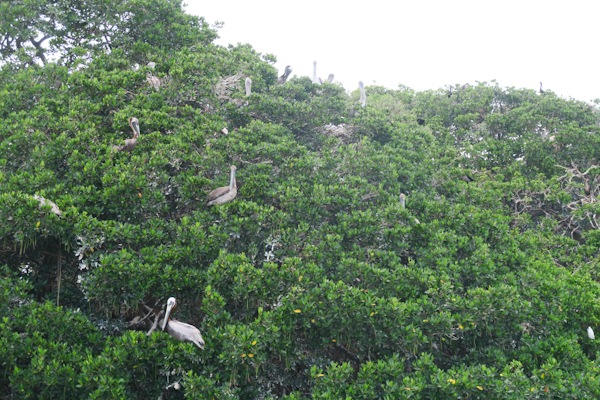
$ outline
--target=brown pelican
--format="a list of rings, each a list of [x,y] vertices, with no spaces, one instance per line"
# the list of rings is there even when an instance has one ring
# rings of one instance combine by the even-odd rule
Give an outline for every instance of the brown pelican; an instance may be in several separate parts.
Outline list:
[[[362,108],[366,106],[366,94],[364,86],[364,83],[361,81],[359,81],[360,98],[359,100],[361,104]]]
[[[158,91],[161,85],[161,80],[157,77],[152,74],[152,73],[148,72],[146,76],[146,79],[149,84],[157,91]],[[147,66],[150,70],[154,70],[157,63],[153,62],[148,62]]]
[[[147,82],[157,91],[159,91],[161,84],[161,82],[159,78],[149,73],[148,73],[146,77]]]
[[[251,89],[252,81],[248,76],[245,81],[245,84],[246,96],[250,96],[251,94]]]
[[[544,94],[545,92],[542,88],[542,82],[540,82],[540,87],[539,92],[540,94]]]
[[[129,124],[133,132],[133,138],[125,140],[125,145],[121,146],[113,146],[113,149],[119,151],[126,151],[130,152],[134,149],[137,143],[137,140],[140,134],[140,130],[138,118],[132,117],[129,120]]]
[[[166,328],[167,333],[179,341],[188,341],[193,343],[201,349],[204,349],[205,343],[199,330],[192,325],[182,322],[176,320],[172,320],[169,318],[170,314],[176,305],[176,300],[174,297],[170,297],[167,302],[166,311],[162,327],[163,332]]]
[[[328,83],[333,83],[334,79],[334,74],[329,74],[327,80]]]
[[[40,204],[40,206],[50,206],[52,210],[49,210],[55,214],[56,215],[61,217],[62,213],[58,206],[53,202],[44,198],[44,197],[36,195],[33,195],[33,199],[34,197]]]
[[[281,75],[278,79],[278,83],[281,84],[285,83],[290,74],[291,74],[292,70],[291,66],[287,65],[289,66],[286,66],[283,75]]]
[[[237,187],[235,177],[236,166],[232,165],[231,168],[230,185],[222,187],[215,189],[208,194],[207,199],[205,205],[210,206],[215,205],[219,205],[227,203],[231,201],[236,198],[237,192]]]
[[[317,62],[315,61],[313,61],[313,72],[312,83],[315,84],[319,84],[321,83],[317,76]]]
[[[467,174],[463,175],[460,179],[461,179],[467,183],[473,182],[474,180],[474,178],[473,178]]]

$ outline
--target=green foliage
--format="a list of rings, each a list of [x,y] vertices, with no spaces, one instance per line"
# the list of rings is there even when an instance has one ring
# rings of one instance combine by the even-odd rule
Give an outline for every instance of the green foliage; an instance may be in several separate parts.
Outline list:
[[[132,58],[137,61],[143,61],[144,54],[159,49],[179,49],[199,44],[207,44],[216,38],[216,34],[202,19],[184,14],[181,0],[130,0],[116,4],[110,1],[100,0],[81,2],[74,6],[68,1],[49,2],[44,0],[25,1],[19,0],[0,3],[0,30],[2,37],[0,53],[3,59],[24,67],[40,63],[47,64],[50,58],[60,57],[61,61],[71,66],[83,55],[91,56],[107,51],[122,49],[131,54]]]
[[[315,85],[305,76],[278,85],[273,55],[261,55],[247,44],[222,48],[211,43],[216,34],[202,19],[183,14],[181,2],[173,0],[138,0],[115,4],[102,1],[77,3],[35,1],[1,6],[0,133],[0,384],[1,398],[285,398],[446,399],[599,398],[596,342],[586,337],[587,326],[600,331],[599,282],[600,115],[596,106],[522,89],[502,88],[496,82],[452,86],[432,92],[368,87],[368,107],[359,107],[356,95],[335,84]],[[165,301],[174,295],[179,307],[172,317],[198,327],[206,343],[205,350],[173,339],[160,329]],[[236,165],[237,198],[225,205],[204,207],[207,192],[229,184],[229,165]],[[139,118],[141,133],[132,151],[118,150],[132,135],[128,118]],[[245,96],[244,79],[252,79],[252,95]],[[50,37],[42,49],[35,46],[44,33]]]

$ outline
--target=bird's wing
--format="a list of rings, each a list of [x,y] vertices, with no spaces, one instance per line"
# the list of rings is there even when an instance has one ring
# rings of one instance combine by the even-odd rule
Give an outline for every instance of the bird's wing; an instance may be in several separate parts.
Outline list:
[[[197,345],[198,347],[203,348],[205,344],[200,332],[195,326],[180,321],[174,320],[169,320],[167,326],[167,332],[173,337],[178,340],[183,341],[189,341]]]
[[[207,197],[207,202],[213,201],[214,200],[222,196],[228,192],[229,192],[230,187],[228,186],[224,186],[226,187],[220,187],[210,192]]]

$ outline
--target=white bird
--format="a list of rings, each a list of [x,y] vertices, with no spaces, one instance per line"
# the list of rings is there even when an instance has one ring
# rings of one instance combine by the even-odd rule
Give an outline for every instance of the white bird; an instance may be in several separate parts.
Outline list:
[[[167,306],[165,316],[163,321],[162,330],[166,330],[169,335],[180,341],[188,341],[193,343],[201,349],[204,349],[205,343],[199,330],[195,326],[182,322],[176,320],[172,320],[169,318],[170,314],[176,305],[176,300],[174,297],[170,297],[167,302]]]
[[[250,96],[251,94],[251,88],[252,82],[251,78],[247,77],[245,80],[245,84],[246,96]]]
[[[220,187],[212,191],[208,194],[205,206],[219,205],[227,203],[231,201],[236,198],[237,192],[237,186],[235,176],[236,168],[233,164],[231,167],[230,184],[229,186]]]
[[[405,208],[405,203],[406,197],[402,192],[399,197],[400,201],[401,208]]]
[[[588,326],[587,331],[587,332],[589,339],[594,340],[595,338],[594,332],[592,328]]]
[[[359,81],[360,98],[359,100],[361,104],[362,107],[365,107],[367,98],[366,99],[366,94],[364,86],[364,83],[361,81]]]
[[[312,83],[315,84],[320,84],[320,81],[317,76],[317,61],[313,61],[313,72]]]

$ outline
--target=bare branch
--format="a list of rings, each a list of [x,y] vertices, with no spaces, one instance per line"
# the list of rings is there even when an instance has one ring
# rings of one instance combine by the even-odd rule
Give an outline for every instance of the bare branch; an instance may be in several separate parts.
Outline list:
[[[156,327],[157,328],[160,317],[160,316],[163,313],[156,315],[155,313],[155,319],[153,324],[151,328],[147,333],[146,335],[148,336],[152,334],[155,329],[156,331]]]

